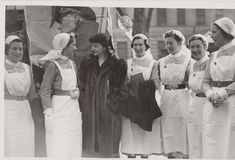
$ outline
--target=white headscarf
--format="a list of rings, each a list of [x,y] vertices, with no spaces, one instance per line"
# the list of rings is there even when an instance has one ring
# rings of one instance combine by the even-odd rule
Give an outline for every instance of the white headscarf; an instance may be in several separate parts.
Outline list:
[[[22,39],[15,35],[12,35],[8,36],[5,40],[5,44],[9,45],[11,42],[17,39],[21,40]]]
[[[52,42],[53,46],[53,49],[48,52],[45,56],[40,59],[41,60],[52,60],[57,59],[61,57],[61,53],[62,51],[67,45],[70,39],[70,34],[66,33],[60,33],[58,34],[54,37]]]

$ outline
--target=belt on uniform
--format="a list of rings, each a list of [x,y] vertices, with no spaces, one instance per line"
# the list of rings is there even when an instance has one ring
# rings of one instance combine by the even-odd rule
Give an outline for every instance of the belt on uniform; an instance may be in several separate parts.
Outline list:
[[[204,93],[200,92],[201,93],[196,93],[195,96],[200,97],[206,97],[206,95]]]
[[[185,84],[177,84],[177,87],[173,89],[184,89],[188,86]],[[165,87],[165,89],[170,90],[172,89],[171,85],[164,85]]]
[[[27,100],[27,96],[18,96],[10,95],[6,95],[3,97],[7,100],[11,100],[22,101]]]
[[[57,89],[53,90],[53,95],[61,95],[61,96],[65,95],[69,95],[70,97],[70,90],[62,90]]]
[[[235,81],[212,81],[212,84],[211,82],[212,87],[225,87],[229,85]]]

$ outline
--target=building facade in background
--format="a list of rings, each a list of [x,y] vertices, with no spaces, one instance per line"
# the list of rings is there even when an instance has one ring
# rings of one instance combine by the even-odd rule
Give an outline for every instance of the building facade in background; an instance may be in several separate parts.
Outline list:
[[[149,35],[148,34],[152,53],[155,59],[158,59],[168,54],[165,48],[165,44],[162,36],[164,32],[173,29],[179,30],[186,36],[186,41],[191,36],[196,33],[205,34],[210,30],[210,24],[215,20],[224,16],[230,17],[235,22],[235,9],[182,9],[174,9],[159,8],[155,8],[153,11],[151,20],[150,24]],[[128,59],[132,56],[131,51],[130,44],[131,42],[122,30],[118,26],[118,14],[116,8],[111,8],[112,23],[114,40],[114,45],[118,54],[122,58]],[[6,8],[6,35],[19,31],[25,30],[24,21],[24,11],[22,6],[10,6]],[[133,20],[134,14],[134,8],[122,8]]]
[[[196,33],[205,34],[210,30],[210,23],[217,19],[225,16],[230,18],[235,22],[235,9],[176,9],[154,8],[150,25],[149,36],[149,41],[151,46],[151,50],[153,55],[155,59],[159,59],[167,54],[167,51],[163,48],[165,48],[165,44],[162,36],[164,32],[169,31],[167,30],[173,29],[180,30],[184,34],[187,42],[189,37]],[[119,29],[117,22],[117,16],[113,16],[113,26],[115,45],[117,49],[118,54],[123,58],[127,58],[131,57],[131,50],[130,45],[131,41],[128,39],[123,31]],[[133,19],[134,9],[132,8],[125,8],[126,13]],[[113,15],[117,15],[114,10]],[[210,49],[214,50],[213,48]]]

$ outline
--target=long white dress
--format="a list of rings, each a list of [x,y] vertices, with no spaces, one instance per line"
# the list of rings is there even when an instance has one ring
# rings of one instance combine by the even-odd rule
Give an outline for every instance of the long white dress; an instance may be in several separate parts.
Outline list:
[[[121,143],[121,152],[125,154],[134,154],[138,155],[145,154],[161,154],[161,147],[160,126],[160,122],[159,118],[153,121],[152,130],[151,132],[146,131],[138,126],[138,125],[130,121],[130,119],[126,118],[123,117],[123,121]],[[150,52],[144,56],[140,58],[136,58],[138,59],[134,65],[130,59],[128,62],[128,74],[129,76],[141,73],[143,74],[144,80],[148,80],[150,79],[153,66],[156,61],[151,57]]]
[[[235,151],[234,149],[235,145],[235,96],[234,94],[230,96],[223,104],[215,109],[209,101],[205,104],[203,114],[203,123],[205,127],[203,131],[203,158],[210,159],[220,158],[223,159],[235,159]],[[210,61],[208,73],[212,81],[233,81],[233,83],[225,88],[235,90],[234,84],[235,76],[234,78],[235,72],[235,41],[233,41],[211,54],[212,59]],[[216,91],[219,87],[212,87],[212,89]]]
[[[81,157],[82,145],[82,126],[81,115],[79,107],[78,100],[77,99],[73,99],[68,95],[53,95],[52,100],[53,114],[49,116],[45,116],[46,136],[47,157]],[[70,62],[72,68],[68,69],[62,69],[60,65],[57,61],[53,61],[58,68],[61,74],[62,78],[62,82],[61,86],[62,90],[73,90],[76,88],[77,82],[76,74],[75,70],[71,61]]]
[[[209,58],[206,54],[203,58],[198,61],[197,61],[191,66],[190,71],[189,80],[188,85],[189,83],[189,88],[192,90],[193,94],[190,101],[190,105],[188,109],[187,116],[187,128],[189,147],[189,158],[193,159],[198,158],[196,159],[202,158],[202,118],[203,108],[207,100],[205,96],[203,97],[196,96],[196,94],[202,94],[201,84],[204,76],[206,64],[209,59]]]
[[[5,111],[4,118],[4,143],[5,157],[34,157],[34,152],[35,147],[34,142],[34,124],[31,113],[30,105],[28,99],[16,100],[12,100],[5,98],[4,103],[4,113]],[[29,92],[31,84],[31,79],[30,75],[29,66],[26,64],[19,62],[19,65],[23,64],[24,71],[17,71],[18,69],[14,71],[10,70],[5,70],[4,80],[8,91],[11,96],[22,97],[26,97]],[[9,64],[11,63],[7,60],[6,60]]]
[[[162,132],[163,148],[163,152],[166,154],[176,152],[180,152],[184,154],[188,154],[188,150],[186,122],[186,116],[189,105],[189,91],[186,87],[185,89],[174,89],[170,90],[168,89],[164,89],[161,96],[161,101],[160,108],[162,112],[161,123]],[[169,85],[182,84],[189,69],[191,58],[191,52],[185,48],[174,55],[171,54],[159,60],[160,70],[160,77],[163,85]]]

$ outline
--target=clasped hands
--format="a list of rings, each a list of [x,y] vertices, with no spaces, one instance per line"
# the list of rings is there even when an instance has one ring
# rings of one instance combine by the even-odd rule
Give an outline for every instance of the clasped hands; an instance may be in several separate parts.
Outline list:
[[[224,102],[228,97],[227,91],[223,88],[215,88],[211,89],[206,92],[206,96],[207,98],[212,104],[214,108],[218,108],[220,105],[224,103]]]

